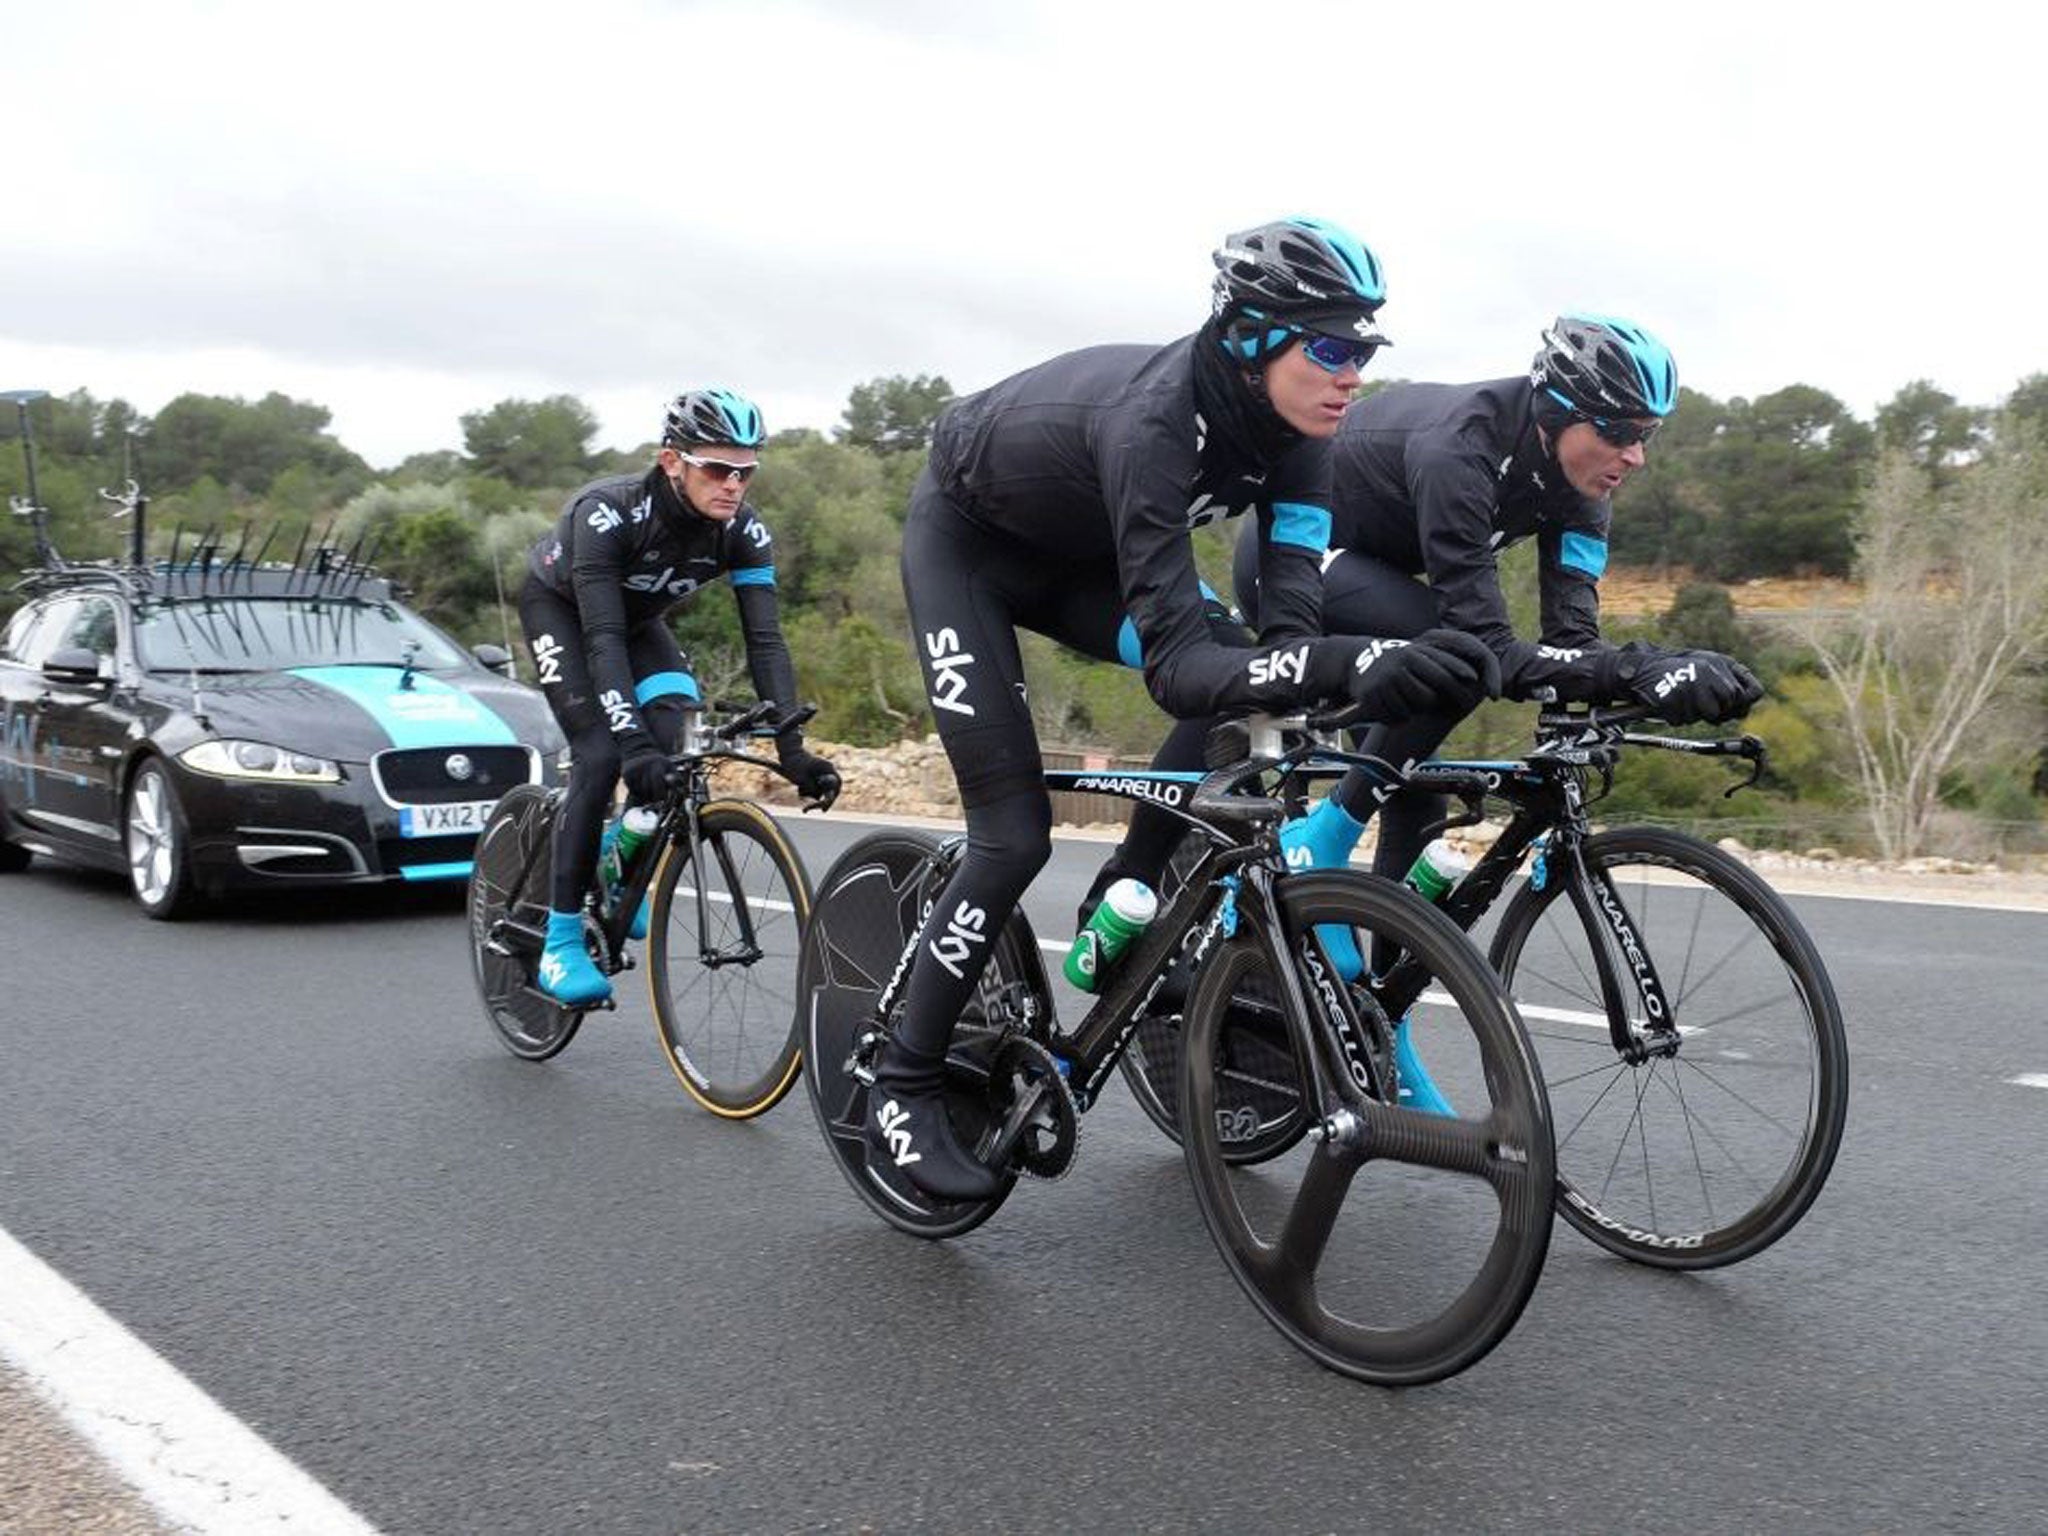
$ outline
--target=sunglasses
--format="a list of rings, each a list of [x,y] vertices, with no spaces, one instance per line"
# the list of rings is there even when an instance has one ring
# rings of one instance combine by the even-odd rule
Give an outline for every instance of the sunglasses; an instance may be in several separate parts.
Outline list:
[[[743,485],[751,479],[759,466],[758,462],[738,463],[713,457],[698,456],[677,450],[677,457],[687,464],[700,468],[717,479],[724,480],[737,477]]]
[[[1367,367],[1378,348],[1378,342],[1363,342],[1328,336],[1302,333],[1302,353],[1324,371],[1335,374],[1350,366],[1362,372]]]
[[[1609,419],[1579,413],[1579,418],[1588,422],[1603,441],[1618,448],[1625,448],[1639,444],[1647,444],[1663,425],[1661,418],[1644,423],[1627,418]]]

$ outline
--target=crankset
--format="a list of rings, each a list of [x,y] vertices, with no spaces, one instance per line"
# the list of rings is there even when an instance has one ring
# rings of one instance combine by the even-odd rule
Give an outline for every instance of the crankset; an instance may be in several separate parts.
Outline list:
[[[1027,1036],[1011,1034],[1000,1041],[990,1059],[987,1087],[989,1110],[997,1131],[984,1159],[998,1171],[1007,1166],[1040,1179],[1057,1180],[1072,1167],[1080,1136],[1080,1112],[1056,1059],[1046,1047]]]

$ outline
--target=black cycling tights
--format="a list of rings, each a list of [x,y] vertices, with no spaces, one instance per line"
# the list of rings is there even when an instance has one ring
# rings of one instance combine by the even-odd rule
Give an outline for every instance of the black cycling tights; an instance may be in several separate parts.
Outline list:
[[[948,1037],[986,962],[989,946],[1050,854],[1051,804],[1042,779],[1042,757],[1026,699],[1017,629],[1029,629],[1091,657],[1116,663],[1126,614],[1115,568],[1070,561],[970,523],[926,475],[919,480],[904,530],[901,567],[913,630],[935,720],[960,788],[967,831],[965,852],[928,918],[906,987],[904,1013],[883,1071],[899,1092],[935,1089]],[[1181,832],[1180,824],[1167,813],[1143,806],[1137,811],[1125,858],[1153,858],[1153,881]],[[1179,770],[1199,769],[1210,719],[1176,723],[1154,766]],[[1233,646],[1251,643],[1242,630],[1219,620],[1215,638]]]
[[[620,770],[620,753],[603,711],[598,707],[580,620],[574,604],[530,576],[519,593],[518,606],[524,632],[536,661],[542,692],[568,740],[572,766],[554,831],[550,901],[554,911],[579,911],[596,866],[599,842]],[[675,637],[659,619],[635,627],[628,635],[628,650],[635,683],[666,687],[689,671]],[[663,751],[673,751],[687,695],[664,691],[638,699],[643,720]]]
[[[1441,624],[1430,587],[1392,565],[1356,551],[1339,550],[1326,566],[1324,578],[1323,627],[1326,634],[1361,634],[1409,639]],[[1425,842],[1424,830],[1446,815],[1442,796],[1404,792],[1391,797],[1379,829],[1373,864],[1374,873],[1398,879],[1406,873]],[[1455,717],[1421,716],[1394,723],[1373,725],[1353,734],[1355,747],[1402,767],[1430,756],[1458,723]],[[1332,793],[1342,807],[1357,821],[1368,821],[1378,807],[1371,777],[1356,769],[1343,778]],[[1233,575],[1239,605],[1255,624],[1258,598],[1256,544],[1244,538],[1237,545]]]

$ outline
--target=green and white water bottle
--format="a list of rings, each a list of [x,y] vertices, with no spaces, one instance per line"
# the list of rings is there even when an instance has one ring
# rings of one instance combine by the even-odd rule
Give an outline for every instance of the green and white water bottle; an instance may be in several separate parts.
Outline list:
[[[613,834],[607,838],[601,856],[600,869],[602,882],[607,889],[615,889],[623,885],[636,855],[655,831],[659,818],[653,807],[637,806],[626,810],[621,817]]]
[[[1404,878],[1407,884],[1432,903],[1441,902],[1466,874],[1470,866],[1465,857],[1445,839],[1439,838],[1430,842],[1416,859]]]
[[[1157,897],[1146,884],[1126,877],[1111,885],[1070,947],[1063,969],[1066,979],[1079,990],[1095,992],[1129,946],[1150,925],[1157,913]]]

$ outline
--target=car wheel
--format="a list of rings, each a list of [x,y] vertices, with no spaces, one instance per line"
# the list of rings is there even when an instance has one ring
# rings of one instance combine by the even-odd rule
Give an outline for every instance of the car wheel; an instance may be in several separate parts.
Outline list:
[[[168,921],[188,914],[197,903],[189,868],[185,819],[169,774],[157,763],[148,762],[136,773],[129,790],[124,830],[131,888],[147,916]]]
[[[15,873],[26,869],[30,864],[32,856],[29,850],[5,840],[4,836],[0,836],[0,873]]]

